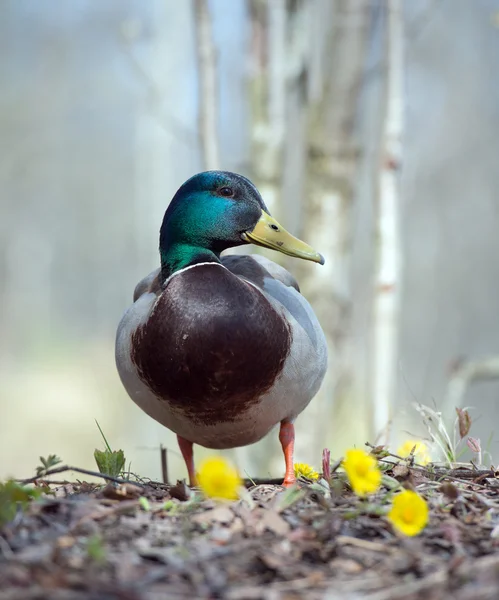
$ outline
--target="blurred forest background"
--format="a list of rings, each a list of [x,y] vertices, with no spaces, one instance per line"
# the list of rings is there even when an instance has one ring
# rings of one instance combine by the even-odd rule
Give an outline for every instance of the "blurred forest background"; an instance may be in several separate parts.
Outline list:
[[[122,389],[114,366],[114,333],[138,280],[158,265],[158,231],[167,204],[182,182],[197,171],[216,167],[243,173],[255,181],[274,216],[327,257],[323,267],[272,254],[296,275],[320,318],[330,344],[330,368],[321,392],[297,422],[297,460],[319,465],[321,448],[328,446],[336,457],[349,445],[389,441],[393,448],[409,437],[428,435],[413,405],[416,401],[438,409],[452,428],[455,405],[472,406],[473,436],[488,444],[492,459],[499,462],[499,317],[499,4],[498,0],[104,0],[2,0],[0,8],[0,475],[30,476],[40,455],[59,454],[66,463],[94,469],[93,450],[103,444],[94,420],[98,420],[113,448],[123,448],[133,471],[145,476],[160,477],[159,444],[168,446],[171,476],[186,476],[173,435],[139,411]],[[252,476],[280,475],[284,469],[276,434],[260,443],[234,452],[241,468]]]

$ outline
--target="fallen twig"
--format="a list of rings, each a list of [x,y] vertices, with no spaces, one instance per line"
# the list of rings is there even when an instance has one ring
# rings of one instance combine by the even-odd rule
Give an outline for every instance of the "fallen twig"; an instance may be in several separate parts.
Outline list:
[[[335,539],[336,543],[340,545],[347,545],[354,546],[360,548],[377,552],[388,553],[392,552],[394,550],[385,544],[362,539],[344,535],[338,535]]]
[[[41,480],[45,481],[45,478],[48,476],[65,472],[72,471],[83,474],[104,479],[105,480],[120,484],[129,483],[143,487],[145,487],[144,485],[134,481],[131,481],[115,477],[95,471],[72,466],[65,465],[60,467],[55,467],[44,472],[43,477],[37,476],[25,479],[16,479],[16,482],[24,485],[37,482]]]
[[[260,485],[282,485],[283,479],[281,476],[281,478],[277,478],[255,479],[244,479],[244,484],[246,488],[249,488]]]

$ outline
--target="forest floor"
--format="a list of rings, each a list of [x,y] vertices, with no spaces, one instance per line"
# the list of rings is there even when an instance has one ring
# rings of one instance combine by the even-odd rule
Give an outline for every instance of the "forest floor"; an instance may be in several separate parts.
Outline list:
[[[395,533],[387,519],[374,509],[376,497],[366,504],[343,486],[331,485],[331,493],[321,492],[321,485],[303,482],[300,490],[284,490],[280,485],[264,484],[249,487],[247,495],[237,502],[218,504],[195,495],[183,484],[173,486],[140,480],[136,483],[108,484],[55,482],[50,484],[51,492],[31,502],[0,530],[0,600],[146,600],[186,598],[237,600],[317,599],[366,600],[493,600],[499,599],[499,482],[495,472],[468,468],[434,471],[404,467],[391,475],[408,481],[430,504],[430,522],[418,537],[406,538]]]

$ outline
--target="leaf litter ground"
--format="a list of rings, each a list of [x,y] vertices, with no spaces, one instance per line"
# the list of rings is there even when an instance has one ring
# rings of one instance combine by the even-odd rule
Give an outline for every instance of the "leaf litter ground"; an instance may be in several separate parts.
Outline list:
[[[0,531],[0,600],[84,600],[156,600],[167,598],[294,600],[300,598],[339,600],[469,600],[499,600],[499,482],[494,471],[481,471],[471,468],[430,470],[399,465],[387,473],[410,484],[429,502],[430,524],[417,538],[403,538],[395,533],[386,518],[380,516],[383,494],[374,495],[366,505],[334,477],[329,494],[318,485],[304,480],[298,493],[270,483],[251,486],[241,501],[223,504],[197,499],[183,483],[172,486],[140,480],[133,484],[50,483],[51,493],[31,503]]]

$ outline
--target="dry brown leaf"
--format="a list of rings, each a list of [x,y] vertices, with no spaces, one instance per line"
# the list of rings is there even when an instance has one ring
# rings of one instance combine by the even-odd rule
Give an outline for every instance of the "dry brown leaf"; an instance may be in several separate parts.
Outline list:
[[[133,484],[128,483],[122,484],[117,484],[109,482],[100,493],[99,495],[106,498],[116,500],[130,500],[138,498],[142,492],[142,488]]]
[[[441,492],[450,500],[454,501],[455,500],[459,497],[459,491],[457,487],[453,484],[450,482],[445,482],[440,486],[439,491]]]
[[[264,552],[259,555],[259,558],[264,565],[268,568],[272,570],[278,570],[282,568],[286,567],[289,561],[288,557],[273,553],[274,552]]]
[[[359,573],[365,569],[356,561],[352,559],[334,558],[330,563],[330,565],[335,571],[351,575]]]
[[[290,531],[290,527],[288,523],[276,512],[272,510],[268,509],[263,514],[260,520],[256,525],[256,529],[258,533],[263,533],[263,531],[268,530],[278,535],[286,535]]]
[[[241,533],[244,529],[244,525],[242,519],[239,517],[235,517],[230,527],[230,530],[232,534]]]
[[[477,439],[470,436],[467,440],[467,446],[469,447],[472,452],[477,453],[477,454],[481,452],[481,444],[480,439]]]
[[[408,468],[407,464],[402,463],[398,463],[393,469],[392,474],[393,472],[393,477],[398,480],[404,480],[409,476],[410,472],[409,468]]]
[[[456,407],[456,411],[458,418],[458,424],[459,432],[461,439],[468,435],[472,422],[471,418],[467,410]]]
[[[72,536],[62,536],[57,539],[56,544],[58,548],[68,548],[72,547],[75,543],[76,539]]]
[[[229,507],[224,505],[219,506],[214,508],[195,515],[192,517],[192,521],[199,524],[208,524],[215,523],[228,525],[234,520],[235,516],[233,512]]]
[[[186,484],[185,480],[178,480],[176,485],[171,487],[169,491],[171,497],[177,499],[181,501],[187,501],[191,497],[193,492]]]

